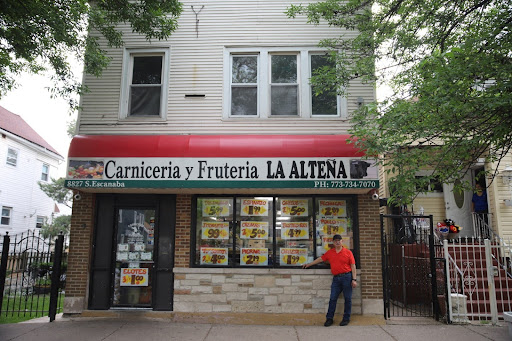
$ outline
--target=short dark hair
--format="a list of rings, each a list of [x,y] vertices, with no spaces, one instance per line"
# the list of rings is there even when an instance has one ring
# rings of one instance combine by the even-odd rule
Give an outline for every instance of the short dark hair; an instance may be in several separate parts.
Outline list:
[[[332,239],[335,240],[339,239],[340,241],[342,239],[341,235],[337,234],[335,234]]]

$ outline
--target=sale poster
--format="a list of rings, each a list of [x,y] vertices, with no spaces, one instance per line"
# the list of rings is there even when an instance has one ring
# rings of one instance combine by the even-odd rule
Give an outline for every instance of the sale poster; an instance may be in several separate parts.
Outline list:
[[[220,248],[202,247],[200,250],[200,258],[201,256],[200,263],[202,265],[214,265],[219,266],[228,264],[228,248]]]
[[[264,266],[268,265],[268,248],[241,248],[240,253],[240,265],[257,266]]]
[[[267,199],[241,199],[241,216],[268,216],[269,202]]]
[[[285,240],[309,239],[309,222],[282,222],[281,235],[281,239]]]
[[[229,216],[229,211],[231,200],[229,199],[203,199],[203,217],[225,217]]]
[[[308,216],[308,205],[309,199],[280,199],[281,211],[281,216],[300,217],[304,216]]]
[[[330,235],[338,234],[343,235],[347,233],[347,230],[348,222],[346,218],[321,218],[319,222],[319,227],[323,234]]]
[[[250,221],[241,221],[240,239],[268,239],[268,222]]]
[[[307,263],[307,258],[308,248],[280,248],[280,266],[298,266]]]
[[[121,276],[120,280],[121,280],[120,286],[132,286],[130,287],[139,286],[148,286],[148,268],[121,268]]]
[[[224,240],[229,238],[229,222],[214,222],[202,221],[202,239]]]
[[[347,217],[346,204],[346,200],[319,200],[319,207],[320,215],[324,217]]]

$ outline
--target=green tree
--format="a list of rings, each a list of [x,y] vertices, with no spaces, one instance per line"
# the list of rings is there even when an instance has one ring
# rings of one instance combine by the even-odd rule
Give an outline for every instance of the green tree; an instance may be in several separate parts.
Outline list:
[[[41,228],[40,233],[43,238],[53,238],[60,234],[61,232],[65,235],[69,234],[71,221],[71,215],[63,215],[55,218],[53,220],[50,224],[44,224]]]
[[[85,90],[72,72],[68,58],[72,56],[83,61],[85,73],[100,76],[104,68],[109,64],[110,58],[99,43],[100,39],[105,38],[109,47],[122,47],[123,37],[119,24],[129,24],[133,32],[141,34],[148,40],[168,38],[177,26],[177,20],[182,10],[182,4],[176,0],[59,0],[51,1],[29,0],[18,1],[8,0],[0,0],[0,98],[16,85],[16,76],[23,71],[39,73],[50,69],[55,86],[51,90],[53,96],[62,96],[70,101],[71,107],[77,107],[72,95]],[[92,30],[95,34],[87,34]]]
[[[39,182],[38,184],[41,190],[49,197],[55,201],[59,203],[65,204],[66,206],[71,207],[72,191],[64,186],[65,182],[65,178],[61,178],[57,179],[51,178],[51,182],[48,183],[44,182]]]
[[[336,68],[318,75],[312,80],[317,93],[336,90],[343,95],[343,86],[349,88],[351,80],[360,79],[366,82],[376,82],[377,86],[390,85],[391,92],[379,102],[367,104],[353,115],[351,132],[357,139],[356,143],[370,155],[383,156],[379,161],[394,177],[392,202],[408,204],[426,183],[439,180],[444,183],[454,183],[479,158],[498,163],[510,150],[512,141],[512,2],[505,0],[456,1],[448,0],[352,0],[342,1],[328,0],[304,6],[290,6],[288,16],[306,15],[310,23],[317,24],[323,19],[329,24],[352,31],[336,39],[324,40],[321,45],[332,49],[331,59],[336,61]],[[433,174],[429,177],[415,178],[419,169],[433,169]]]

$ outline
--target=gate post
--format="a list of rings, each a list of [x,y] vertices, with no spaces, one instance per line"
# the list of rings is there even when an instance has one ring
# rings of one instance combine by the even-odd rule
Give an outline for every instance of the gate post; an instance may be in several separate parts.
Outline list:
[[[489,238],[484,240],[485,249],[486,267],[488,284],[489,296],[490,300],[491,320],[493,325],[496,325],[498,321],[498,316],[496,295],[495,286],[493,266],[491,251],[491,244]]]
[[[57,237],[55,245],[55,252],[53,262],[53,267],[51,277],[50,299],[49,314],[50,322],[55,320],[57,310],[59,289],[61,272],[61,266],[64,240],[64,236],[61,232]]]
[[[0,266],[0,315],[2,311],[2,310],[4,291],[6,275],[7,271],[8,255],[10,244],[10,238],[7,231],[6,231],[6,235],[4,237],[2,252]]]

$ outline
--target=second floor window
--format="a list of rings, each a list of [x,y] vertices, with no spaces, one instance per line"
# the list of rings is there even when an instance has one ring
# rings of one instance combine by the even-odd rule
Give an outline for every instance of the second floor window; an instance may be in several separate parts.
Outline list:
[[[49,165],[45,164],[43,164],[42,169],[41,180],[44,181],[48,181],[49,177]]]
[[[324,72],[333,65],[332,61],[327,57],[325,52],[314,48],[293,50],[288,48],[227,48],[225,52],[225,97],[224,118],[243,118],[252,117],[267,118],[271,117],[308,118],[346,118],[346,98],[342,98],[336,94],[336,91],[327,91],[317,95],[310,83],[310,78],[317,72]]]
[[[134,117],[153,117],[160,118],[165,116],[165,106],[167,95],[168,52],[167,49],[157,49],[153,50],[129,50],[125,51],[125,62],[123,74],[123,88],[121,108],[121,118]]]
[[[36,228],[42,228],[43,224],[44,225],[46,218],[43,216],[37,216],[36,223]]]
[[[18,151],[12,148],[8,148],[8,150],[6,162],[8,165],[15,166],[17,165]]]

